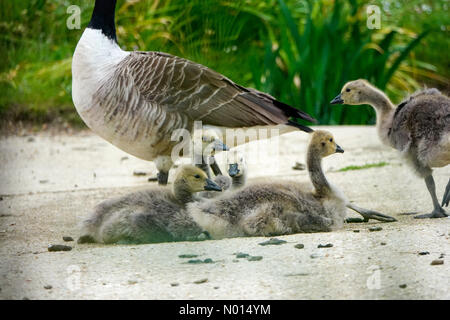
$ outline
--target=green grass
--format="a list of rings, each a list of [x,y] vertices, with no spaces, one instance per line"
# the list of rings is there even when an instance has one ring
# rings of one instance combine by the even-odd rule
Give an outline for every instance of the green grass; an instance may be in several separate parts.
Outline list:
[[[125,50],[153,50],[169,52],[207,65],[242,85],[256,88],[271,94],[283,101],[305,110],[315,116],[321,124],[365,124],[374,122],[374,114],[371,108],[331,107],[328,102],[338,93],[345,81],[357,78],[366,78],[387,92],[396,103],[408,93],[427,83],[447,90],[450,86],[448,78],[450,26],[447,1],[402,1],[396,0],[370,1],[383,7],[382,24],[381,30],[368,30],[365,25],[365,5],[370,2],[366,0],[142,0],[131,1],[118,0],[116,19],[119,43]],[[81,123],[71,101],[71,59],[75,46],[90,18],[94,1],[40,0],[23,1],[0,1],[0,93],[0,118],[46,122],[59,117],[73,123]],[[73,3],[81,7],[81,30],[68,30],[66,26],[66,8]]]
[[[383,167],[389,165],[389,163],[385,162],[379,162],[377,163],[367,164],[359,166],[355,165],[352,165],[339,169],[338,172],[342,172],[355,170],[359,170],[373,168]]]

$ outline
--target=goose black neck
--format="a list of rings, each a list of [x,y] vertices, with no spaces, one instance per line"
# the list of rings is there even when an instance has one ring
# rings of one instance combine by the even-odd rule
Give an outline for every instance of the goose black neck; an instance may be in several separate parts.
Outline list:
[[[96,0],[93,12],[88,28],[101,30],[104,35],[110,39],[117,42],[115,25],[115,12],[116,0]]]

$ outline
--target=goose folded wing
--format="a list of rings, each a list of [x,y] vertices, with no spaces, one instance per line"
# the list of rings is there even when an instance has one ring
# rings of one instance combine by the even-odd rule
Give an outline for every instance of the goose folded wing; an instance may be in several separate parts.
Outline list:
[[[147,102],[156,104],[171,112],[182,112],[186,114],[193,120],[202,120],[205,124],[228,127],[244,127],[260,125],[272,125],[288,123],[289,117],[305,119],[309,121],[315,120],[304,112],[276,100],[271,96],[253,89],[243,88],[222,75],[206,67],[184,59],[164,53],[154,52],[137,52],[131,54],[126,62],[133,78],[133,82]]]

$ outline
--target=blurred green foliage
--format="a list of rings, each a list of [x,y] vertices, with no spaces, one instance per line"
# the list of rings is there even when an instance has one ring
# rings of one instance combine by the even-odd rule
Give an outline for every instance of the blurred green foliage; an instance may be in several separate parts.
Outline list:
[[[374,123],[374,114],[369,107],[352,108],[332,107],[328,103],[340,90],[345,81],[358,78],[366,78],[388,93],[396,103],[405,95],[424,85],[437,86],[447,92],[449,88],[449,1],[410,1],[388,0],[370,1],[381,7],[381,29],[369,30],[366,25],[367,17],[366,8],[369,1],[359,0],[176,0],[119,0],[116,12],[117,31],[119,43],[123,49],[164,51],[199,62],[224,74],[241,85],[248,86],[270,93],[279,99],[309,112],[323,124],[357,124]],[[38,0],[20,1],[0,0],[0,49],[2,56],[0,63],[0,113],[4,117],[37,121],[49,121],[59,116],[71,122],[81,123],[71,101],[71,59],[75,46],[90,18],[94,1]],[[68,7],[74,4],[81,7],[81,30],[69,30],[66,25]]]

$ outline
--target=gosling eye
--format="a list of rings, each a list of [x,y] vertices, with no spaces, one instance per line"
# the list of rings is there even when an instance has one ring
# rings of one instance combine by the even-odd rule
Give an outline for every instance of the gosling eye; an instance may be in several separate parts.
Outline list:
[[[346,92],[350,92],[351,90],[352,89],[348,88],[347,87]]]
[[[333,142],[333,138],[330,138],[329,141],[332,142]]]
[[[200,179],[200,175],[198,174],[197,173],[194,177],[197,179]]]

